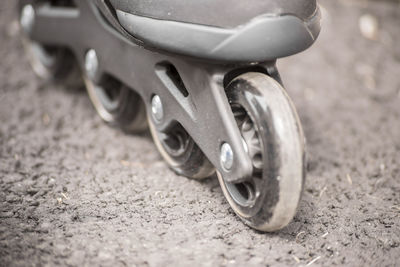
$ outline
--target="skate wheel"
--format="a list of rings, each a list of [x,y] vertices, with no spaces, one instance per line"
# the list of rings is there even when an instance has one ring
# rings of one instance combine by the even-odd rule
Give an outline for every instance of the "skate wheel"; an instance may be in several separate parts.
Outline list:
[[[236,214],[247,224],[253,228],[263,231],[274,231],[282,228],[288,224],[294,216],[301,196],[304,180],[304,139],[300,123],[296,112],[289,98],[280,84],[267,75],[259,73],[246,73],[233,80],[227,87],[227,94],[231,107],[244,142],[245,150],[251,158],[253,165],[253,176],[242,183],[229,183],[224,180],[221,174],[217,173],[224,194]]]
[[[38,2],[36,1],[30,1],[31,3],[24,1],[20,1],[18,7],[20,12],[19,21],[22,34],[22,41],[23,47],[28,56],[29,62],[35,74],[45,82],[60,83],[67,87],[81,87],[83,83],[79,66],[74,56],[70,50],[66,48],[57,46],[40,44],[29,39],[29,33],[33,24],[35,16],[35,11],[32,2]]]
[[[164,159],[169,165],[172,170],[179,175],[185,176],[194,179],[202,179],[210,176],[215,173],[215,168],[203,153],[194,141],[180,124],[177,123],[164,132],[159,132],[156,128],[152,119],[151,115],[148,115],[149,128],[157,148]]]
[[[106,122],[114,126],[120,127],[122,129],[127,132],[141,132],[147,128],[146,113],[145,107],[139,95],[131,89],[117,80],[105,74],[100,80],[100,82],[96,83],[84,75],[84,80],[88,93],[90,99],[100,117]]]
[[[77,88],[82,86],[83,84],[79,67],[72,53],[68,49],[60,47],[45,46],[29,40],[24,37],[23,40],[23,46],[28,56],[29,62],[35,74],[45,82],[50,83],[58,83],[62,84],[66,87],[70,87]]]

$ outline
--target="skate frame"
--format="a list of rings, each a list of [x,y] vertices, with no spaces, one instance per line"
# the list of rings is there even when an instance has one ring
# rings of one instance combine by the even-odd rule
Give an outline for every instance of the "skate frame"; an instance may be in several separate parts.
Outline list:
[[[281,82],[274,61],[258,64],[230,64],[212,63],[168,53],[162,53],[146,49],[134,43],[112,27],[104,18],[95,4],[91,1],[75,1],[77,7],[70,8],[41,5],[35,9],[36,13],[35,22],[29,35],[30,39],[41,44],[66,46],[73,51],[83,71],[85,54],[90,49],[95,49],[99,62],[97,80],[104,74],[110,75],[132,88],[141,96],[146,105],[147,111],[151,113],[151,100],[154,95],[159,95],[162,101],[164,109],[164,119],[159,123],[154,124],[159,131],[166,129],[177,122],[181,124],[224,178],[228,182],[241,182],[252,175],[252,163],[244,149],[242,139],[224,90],[229,81],[240,74],[251,71],[263,72]],[[225,142],[229,143],[234,153],[234,164],[230,170],[225,170],[220,161],[220,147]],[[167,69],[172,66],[176,69],[183,84],[183,88],[169,74]]]

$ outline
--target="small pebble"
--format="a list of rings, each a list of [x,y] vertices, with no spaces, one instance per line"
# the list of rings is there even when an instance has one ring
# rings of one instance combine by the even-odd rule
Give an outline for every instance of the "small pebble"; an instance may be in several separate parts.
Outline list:
[[[377,40],[378,36],[379,28],[378,20],[373,15],[369,14],[364,14],[366,15],[361,16],[359,20],[359,27],[362,35],[367,39],[373,40]]]

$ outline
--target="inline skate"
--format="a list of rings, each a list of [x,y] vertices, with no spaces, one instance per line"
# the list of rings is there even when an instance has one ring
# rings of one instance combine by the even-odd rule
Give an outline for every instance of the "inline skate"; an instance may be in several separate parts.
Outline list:
[[[293,104],[284,90],[276,65],[276,59],[303,51],[313,44],[320,32],[320,13],[316,0],[251,0],[245,1],[223,0],[187,1],[175,0],[156,0],[150,1],[128,0],[20,0],[19,5],[19,19],[25,47],[34,71],[45,80],[77,86],[83,81],[93,104],[103,121],[129,132],[136,132],[149,128],[159,152],[173,171],[180,175],[196,179],[207,178],[216,172],[224,195],[234,211],[247,225],[262,231],[275,231],[287,225],[295,214],[302,192],[305,176],[305,160],[303,131]]]

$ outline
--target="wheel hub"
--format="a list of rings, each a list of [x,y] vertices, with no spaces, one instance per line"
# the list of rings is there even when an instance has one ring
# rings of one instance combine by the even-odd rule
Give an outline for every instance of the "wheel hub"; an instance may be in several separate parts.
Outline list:
[[[183,130],[181,126],[175,126],[177,127],[173,130],[169,132],[165,133],[160,133],[161,137],[161,140],[165,148],[171,156],[176,158],[182,156],[187,152],[188,148],[189,135]]]
[[[260,191],[259,187],[262,177],[263,164],[262,157],[262,152],[260,139],[259,139],[257,130],[251,118],[246,110],[239,105],[232,105],[232,110],[242,137],[243,145],[251,160],[253,167],[253,174],[248,180],[240,183],[227,183],[227,188],[229,192],[238,204],[244,207],[252,207],[255,203]]]

